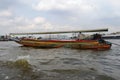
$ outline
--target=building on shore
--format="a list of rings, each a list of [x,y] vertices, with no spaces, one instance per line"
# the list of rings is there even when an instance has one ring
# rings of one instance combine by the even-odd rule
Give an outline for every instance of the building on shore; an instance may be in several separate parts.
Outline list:
[[[0,41],[10,41],[11,40],[11,36],[7,35],[0,35]]]
[[[102,35],[102,38],[107,39],[120,39],[120,32],[113,32],[115,33],[106,34]]]

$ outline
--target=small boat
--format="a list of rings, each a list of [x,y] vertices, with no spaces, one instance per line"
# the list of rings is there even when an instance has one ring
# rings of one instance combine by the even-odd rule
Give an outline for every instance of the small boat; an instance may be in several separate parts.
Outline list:
[[[102,38],[105,39],[120,39],[120,34],[115,34],[111,35],[102,35]]]
[[[24,46],[31,47],[46,48],[54,48],[65,47],[70,48],[83,49],[87,49],[102,50],[107,50],[111,48],[111,43],[107,42],[108,41],[103,40],[99,34],[94,34],[92,38],[93,39],[81,39],[77,38],[77,39],[61,40],[56,40],[48,39],[50,40],[35,39],[25,38],[21,38],[14,41]],[[90,30],[76,31],[72,31],[56,32],[51,32],[35,33],[11,33],[12,35],[15,34],[19,35],[28,34],[54,34],[63,33],[80,32],[78,33],[85,32],[94,32],[99,31],[99,32],[103,31],[107,31],[107,29],[100,29],[98,30]]]

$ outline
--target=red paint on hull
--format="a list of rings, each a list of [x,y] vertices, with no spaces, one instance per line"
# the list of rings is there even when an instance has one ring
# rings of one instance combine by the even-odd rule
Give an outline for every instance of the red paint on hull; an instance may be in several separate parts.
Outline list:
[[[34,47],[47,48],[57,48],[65,46],[69,46],[70,48],[85,49],[89,49],[102,50],[106,50],[111,48],[111,45],[104,43],[100,43],[96,40],[43,40],[29,39],[23,39],[19,41],[15,41],[18,43],[24,46],[30,47]]]

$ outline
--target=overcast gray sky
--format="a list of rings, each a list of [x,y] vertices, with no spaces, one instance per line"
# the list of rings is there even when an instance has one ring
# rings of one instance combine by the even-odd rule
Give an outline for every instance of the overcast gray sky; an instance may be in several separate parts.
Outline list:
[[[109,32],[113,32],[120,31],[120,0],[0,0],[0,34],[8,34],[14,32],[33,32],[50,31],[54,31],[79,30],[103,28],[109,28]]]

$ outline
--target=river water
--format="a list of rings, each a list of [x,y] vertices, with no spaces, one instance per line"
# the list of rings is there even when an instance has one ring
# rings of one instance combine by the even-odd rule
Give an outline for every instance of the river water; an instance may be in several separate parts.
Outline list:
[[[23,47],[16,43],[11,41],[7,41],[9,42],[0,42],[0,80],[120,80],[120,46],[116,45],[112,45],[111,49],[109,50],[104,51],[84,50],[74,49],[64,48],[46,49],[42,49],[27,47]],[[115,43],[120,44],[120,40],[108,40]]]

